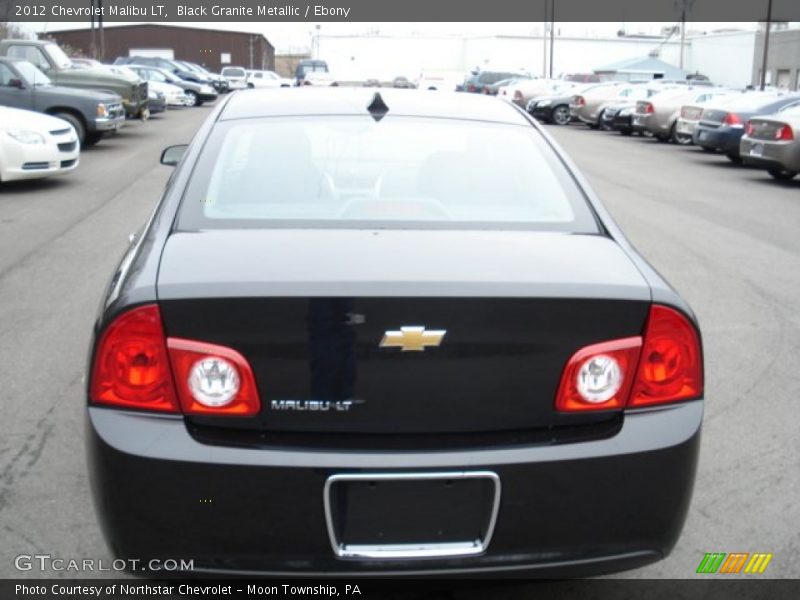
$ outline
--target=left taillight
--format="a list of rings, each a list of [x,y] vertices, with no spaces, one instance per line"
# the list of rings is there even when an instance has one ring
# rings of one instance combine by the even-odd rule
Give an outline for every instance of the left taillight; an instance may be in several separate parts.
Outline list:
[[[197,341],[165,337],[159,306],[152,304],[138,307],[119,316],[105,330],[98,341],[93,364],[90,388],[90,399],[94,404],[161,412],[229,416],[250,416],[260,412],[260,402],[253,373],[247,360],[232,348]]]
[[[125,313],[118,317],[105,329],[98,342],[95,354],[90,387],[90,397],[93,403],[164,412],[180,413],[180,409],[174,388],[165,338],[158,305],[144,305]]]
[[[742,121],[739,115],[732,112],[728,112],[725,116],[722,122],[726,125],[731,126],[742,126]]]
[[[703,395],[703,378],[702,355],[699,334],[686,316],[674,309],[660,305],[653,305],[650,310],[643,337],[632,337],[595,344],[582,348],[571,357],[564,369],[555,402],[555,409],[564,412],[576,412],[636,408],[699,398]]]

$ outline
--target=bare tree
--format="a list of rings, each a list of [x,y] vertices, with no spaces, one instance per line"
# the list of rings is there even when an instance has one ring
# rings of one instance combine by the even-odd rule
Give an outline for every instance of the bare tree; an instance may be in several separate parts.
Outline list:
[[[9,22],[0,21],[0,39],[14,38],[19,39],[27,37],[21,28],[17,24]]]

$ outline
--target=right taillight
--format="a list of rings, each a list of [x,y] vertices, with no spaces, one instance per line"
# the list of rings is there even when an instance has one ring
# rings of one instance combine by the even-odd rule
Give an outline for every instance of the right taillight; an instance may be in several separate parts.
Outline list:
[[[703,367],[700,340],[696,329],[685,315],[674,309],[660,305],[653,305],[650,310],[637,374],[627,407],[639,407],[698,398],[703,395]]]
[[[585,98],[582,96],[577,96],[575,99],[575,105],[580,107],[581,106],[585,106],[586,102]]]
[[[555,403],[556,410],[563,412],[578,412],[635,408],[698,398],[703,395],[703,370],[699,334],[687,317],[675,309],[660,305],[653,305],[650,310],[643,335],[594,344],[581,349],[570,358],[563,371]]]
[[[644,108],[643,112],[647,114],[651,114],[654,113],[654,107],[652,103],[646,102],[648,103],[644,103]]]
[[[795,138],[791,126],[787,125],[783,125],[775,132],[775,139],[779,141],[793,141]]]

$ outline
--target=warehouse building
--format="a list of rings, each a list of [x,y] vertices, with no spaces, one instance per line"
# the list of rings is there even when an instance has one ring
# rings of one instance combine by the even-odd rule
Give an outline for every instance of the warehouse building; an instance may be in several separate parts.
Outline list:
[[[785,90],[800,90],[800,29],[771,31],[770,42],[767,57],[767,67],[765,79],[766,83]],[[760,82],[763,62],[764,33],[759,31],[756,44],[756,50],[753,62],[753,82]]]
[[[214,72],[219,72],[222,67],[229,65],[241,66],[250,69],[274,69],[275,59],[275,49],[262,34],[155,24],[136,24],[120,26],[105,26],[102,43],[98,32],[87,28],[57,31],[46,34],[47,38],[52,39],[75,54],[98,59],[105,62],[112,62],[117,56],[156,56],[190,61],[204,66]]]

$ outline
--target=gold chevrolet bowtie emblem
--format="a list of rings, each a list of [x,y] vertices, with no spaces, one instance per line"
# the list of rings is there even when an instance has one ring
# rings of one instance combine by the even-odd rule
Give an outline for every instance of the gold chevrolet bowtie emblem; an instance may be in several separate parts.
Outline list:
[[[426,331],[425,326],[402,326],[399,331],[386,331],[379,345],[381,347],[392,347],[401,348],[403,352],[408,351],[424,351],[426,347],[430,347],[439,346],[447,330],[434,330]]]

